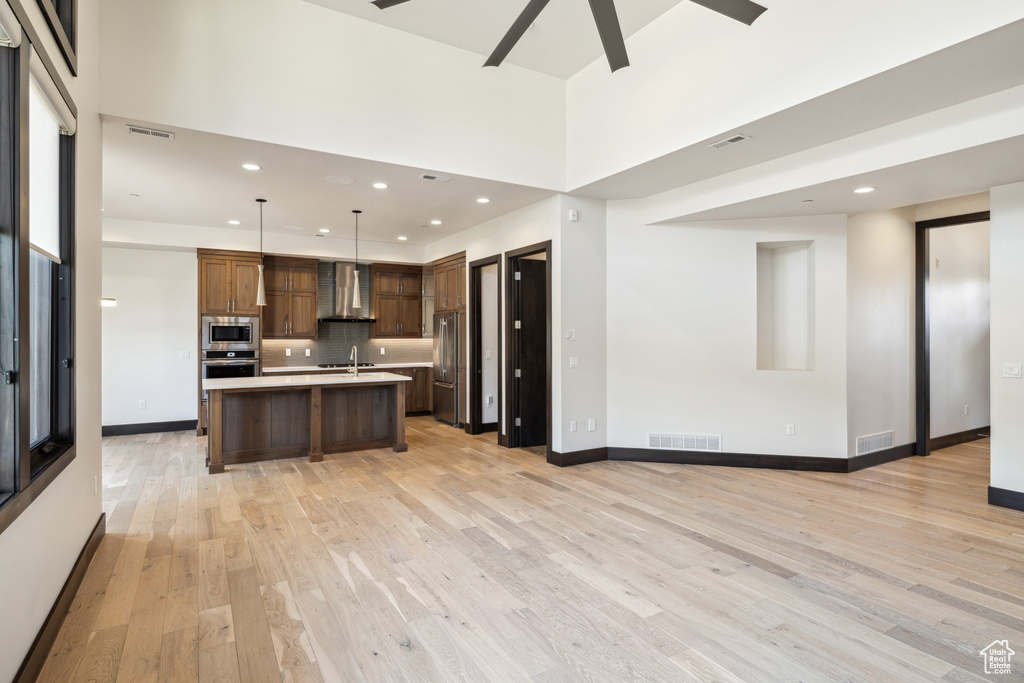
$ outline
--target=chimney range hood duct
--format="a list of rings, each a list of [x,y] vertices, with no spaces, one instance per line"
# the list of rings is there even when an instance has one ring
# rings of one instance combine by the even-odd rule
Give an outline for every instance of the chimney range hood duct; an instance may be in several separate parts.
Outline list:
[[[328,277],[330,293],[326,310],[321,309],[324,314],[320,320],[324,322],[341,322],[374,323],[376,319],[362,315],[371,309],[370,304],[369,287],[364,291],[360,291],[361,308],[352,308],[353,301],[357,284],[356,271],[356,264],[349,262],[334,262],[326,264],[321,264],[321,268],[327,267],[329,271]],[[369,284],[369,265],[363,264],[360,281]]]

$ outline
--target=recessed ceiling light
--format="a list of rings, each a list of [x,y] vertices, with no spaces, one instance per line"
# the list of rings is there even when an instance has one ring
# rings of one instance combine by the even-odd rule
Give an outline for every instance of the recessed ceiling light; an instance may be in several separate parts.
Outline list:
[[[240,225],[240,221],[238,220],[230,220],[229,219],[228,224],[233,225]]]
[[[262,169],[259,165],[252,163],[245,163],[242,165],[243,169],[251,171],[257,171]]]
[[[353,184],[355,182],[353,178],[345,176],[336,175],[334,176],[327,176],[323,179],[326,181],[334,184],[345,185]]]
[[[381,182],[377,182],[372,185],[376,189],[386,189],[388,188],[388,184]]]
[[[490,202],[490,199],[486,197],[481,197],[476,200],[478,203],[485,204]]]
[[[874,191],[876,189],[873,187],[862,187],[855,190],[855,193],[862,194],[866,194]]]
[[[324,233],[325,234],[330,232],[331,231],[327,228],[320,228],[319,231],[320,233]]]
[[[400,241],[405,241],[408,239],[407,236],[399,236],[396,238]]]
[[[430,221],[431,225],[433,225],[437,226],[438,225],[442,225],[442,221],[440,220],[435,219]]]

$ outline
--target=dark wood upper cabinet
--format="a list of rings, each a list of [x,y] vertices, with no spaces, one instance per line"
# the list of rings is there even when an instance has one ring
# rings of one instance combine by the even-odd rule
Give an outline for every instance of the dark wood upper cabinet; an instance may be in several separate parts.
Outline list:
[[[267,292],[267,305],[264,313],[263,338],[292,338],[315,339],[317,335],[317,260],[268,256],[265,260],[264,280]]]
[[[200,315],[224,316],[239,315],[260,315],[259,308],[256,304],[260,255],[252,253],[203,250],[198,251],[200,279]]]
[[[466,286],[467,265],[464,252],[434,261],[434,285],[435,289],[434,302],[435,312],[452,312],[456,311],[465,312],[467,307]]]
[[[390,264],[374,264],[372,268],[374,296],[374,316],[376,320],[373,335],[379,338],[420,338],[422,334],[422,267]]]

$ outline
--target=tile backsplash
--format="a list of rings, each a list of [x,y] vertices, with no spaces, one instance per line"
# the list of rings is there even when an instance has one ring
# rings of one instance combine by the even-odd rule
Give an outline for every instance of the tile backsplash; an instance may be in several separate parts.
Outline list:
[[[381,363],[431,362],[432,358],[432,339],[374,339],[369,337],[374,325],[363,323],[320,323],[317,340],[287,340],[279,339],[263,341],[261,357],[263,368],[317,365],[323,363],[339,363],[348,362],[352,346],[357,346],[360,362]],[[286,349],[291,349],[291,356],[286,356]],[[305,355],[306,349],[310,350],[310,356]],[[382,347],[386,355],[379,354]]]

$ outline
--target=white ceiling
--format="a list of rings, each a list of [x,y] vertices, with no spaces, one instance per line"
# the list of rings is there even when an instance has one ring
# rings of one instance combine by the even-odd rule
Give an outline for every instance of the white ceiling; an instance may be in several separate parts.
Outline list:
[[[361,209],[360,241],[395,242],[400,235],[408,237],[407,244],[424,245],[549,197],[552,191],[456,175],[449,183],[420,180],[419,174],[437,170],[413,168],[113,117],[103,116],[103,200],[104,218],[259,231],[259,210],[254,198],[265,197],[264,231],[315,236],[322,227],[332,231],[325,238],[353,237],[353,209]],[[127,133],[128,122],[175,133],[172,141]],[[353,178],[353,184],[339,185],[325,180],[329,175]],[[241,164],[251,162],[262,166],[260,171],[245,171]],[[385,191],[371,187],[375,181],[389,184]],[[479,196],[491,199],[488,204],[477,203]],[[228,225],[229,219],[242,221],[240,226]],[[430,225],[434,219],[443,221],[441,226]]]
[[[314,4],[420,36],[481,55],[481,66],[525,7],[528,0],[413,0],[386,10],[379,9],[367,0],[305,0]],[[598,58],[603,58],[603,50],[587,0],[552,0],[508,56],[506,62],[563,79],[568,78]],[[627,38],[684,0],[618,0],[616,7],[623,33]],[[709,12],[704,8],[687,2],[698,12]],[[722,22],[734,21],[722,16]]]
[[[756,199],[690,215],[663,223],[672,224],[709,221],[839,214],[856,214],[897,208],[989,191],[993,187],[1019,182],[1024,178],[1024,135],[926,159]],[[875,192],[857,195],[854,190],[861,187],[875,187]]]

